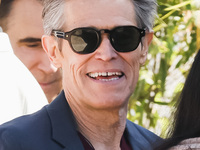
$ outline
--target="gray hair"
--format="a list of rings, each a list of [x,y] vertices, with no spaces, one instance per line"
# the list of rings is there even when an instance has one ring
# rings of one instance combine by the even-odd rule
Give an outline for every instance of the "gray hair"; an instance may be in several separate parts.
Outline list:
[[[138,25],[138,27],[143,28],[147,28],[148,30],[152,30],[154,24],[154,20],[157,15],[157,0],[132,0],[132,1],[134,5],[136,17],[136,21]]]
[[[44,33],[47,35],[51,35],[53,29],[61,30],[64,25],[65,21],[64,16],[64,10],[65,0],[43,0],[43,5],[44,7],[42,15],[43,21]]]
[[[44,31],[46,35],[50,35],[53,29],[59,30],[63,30],[62,29],[65,23],[64,11],[64,7],[66,0],[43,0],[44,9],[43,12],[43,19]],[[148,30],[152,30],[154,22],[155,17],[157,13],[157,1],[155,0],[131,0],[134,6],[136,17],[136,19],[138,27],[143,28],[147,28]]]

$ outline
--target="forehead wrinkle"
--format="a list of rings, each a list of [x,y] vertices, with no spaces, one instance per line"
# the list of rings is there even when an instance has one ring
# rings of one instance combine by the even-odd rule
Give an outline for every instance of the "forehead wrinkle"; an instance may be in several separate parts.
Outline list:
[[[74,29],[75,28],[82,27],[95,26],[95,27],[100,29],[103,28],[110,29],[116,26],[123,25],[136,25],[135,14],[134,10],[134,6],[130,0],[126,0],[132,5],[127,6],[129,7],[125,12],[122,8],[122,12],[120,8],[124,7],[120,5],[125,0],[115,0],[115,5],[113,6],[108,4],[109,6],[106,5],[107,0],[101,0],[97,2],[100,3],[100,6],[105,6],[103,12],[102,11],[102,7],[100,8],[96,1],[90,1],[86,0],[86,1],[80,3],[79,1],[78,6],[70,5],[70,0],[68,4],[66,1],[64,13],[65,14],[65,18],[67,18],[65,29],[70,30]],[[105,23],[104,21],[105,17],[109,16],[109,14],[113,14],[113,18],[112,19],[114,22],[114,24],[110,25]],[[96,14],[98,13],[100,14],[96,17],[94,17],[93,12],[94,10]],[[111,9],[116,6],[119,7],[119,11],[116,11],[116,9]],[[81,8],[81,10],[83,13],[77,13],[77,12],[81,12],[76,8]],[[94,20],[89,20],[88,22],[88,18],[95,18],[95,22]],[[87,7],[82,7],[80,6],[85,6],[83,5],[87,5]],[[106,15],[105,12],[110,13]],[[124,20],[123,23],[122,25],[122,20]],[[88,9],[88,7],[90,8],[91,6],[91,9]],[[73,19],[75,18],[80,18],[78,19]],[[104,15],[104,16],[102,15],[103,13]],[[132,17],[129,16],[133,15],[132,16]],[[74,12],[75,12],[75,13],[71,13]],[[69,21],[70,23],[67,22]]]

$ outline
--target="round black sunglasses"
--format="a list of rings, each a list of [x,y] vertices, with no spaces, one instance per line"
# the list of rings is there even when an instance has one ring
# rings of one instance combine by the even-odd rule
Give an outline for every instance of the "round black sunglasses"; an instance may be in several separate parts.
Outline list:
[[[65,32],[54,30],[52,32],[53,35],[59,38],[62,38],[68,41],[73,51],[79,54],[88,54],[93,52],[98,48],[101,43],[102,38],[101,37],[101,33],[105,33],[109,34],[109,38],[110,42],[114,49],[118,52],[130,52],[135,50],[138,46],[141,41],[141,37],[145,36],[145,29],[140,29],[134,26],[119,26],[110,30],[106,29],[102,29],[100,30],[93,28],[89,27],[77,28],[72,30],[68,32]]]

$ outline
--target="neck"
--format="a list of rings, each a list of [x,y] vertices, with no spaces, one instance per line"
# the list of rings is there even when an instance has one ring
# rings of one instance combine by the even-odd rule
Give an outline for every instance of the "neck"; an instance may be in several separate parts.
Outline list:
[[[98,110],[89,108],[75,107],[71,106],[71,108],[77,121],[78,126],[79,128],[79,132],[81,132],[91,143],[94,147],[95,149],[102,150],[100,149],[105,150],[109,149],[116,150],[120,149],[120,142],[125,129],[126,122],[127,108],[128,107],[120,108],[105,110]]]

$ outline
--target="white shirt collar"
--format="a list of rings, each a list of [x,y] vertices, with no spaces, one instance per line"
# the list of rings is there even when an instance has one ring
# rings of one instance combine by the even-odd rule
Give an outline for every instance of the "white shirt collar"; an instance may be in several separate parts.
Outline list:
[[[5,51],[9,52],[7,51],[13,52],[12,46],[11,46],[9,38],[7,34],[3,32],[0,32],[0,52],[7,52]]]

